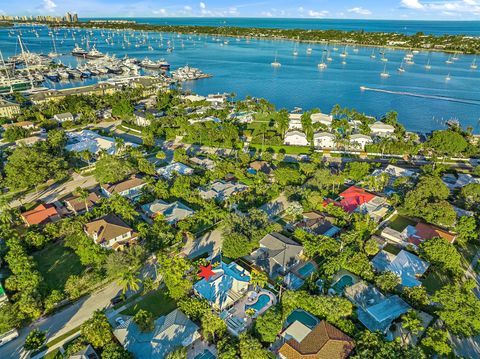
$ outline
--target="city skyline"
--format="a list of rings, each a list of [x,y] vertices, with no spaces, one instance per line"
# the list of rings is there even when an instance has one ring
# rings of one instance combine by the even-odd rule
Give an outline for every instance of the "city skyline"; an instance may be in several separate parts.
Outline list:
[[[316,1],[311,0],[301,1],[293,1],[280,0],[275,2],[258,0],[244,1],[220,0],[204,1],[184,1],[180,3],[172,0],[161,1],[147,0],[133,2],[124,0],[115,1],[111,0],[93,0],[78,2],[71,0],[19,0],[19,1],[0,5],[0,15],[30,16],[43,15],[59,16],[69,11],[78,13],[80,18],[111,17],[261,17],[284,18],[308,18],[317,19],[328,18],[343,19],[379,19],[412,20],[478,20],[480,16],[480,0],[386,0],[382,2],[369,2],[362,0],[343,0],[338,2]]]

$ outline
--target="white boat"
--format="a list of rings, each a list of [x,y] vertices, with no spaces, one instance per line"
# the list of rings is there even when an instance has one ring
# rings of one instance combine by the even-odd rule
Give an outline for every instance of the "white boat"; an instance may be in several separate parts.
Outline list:
[[[476,62],[476,57],[475,57],[472,62],[470,66],[470,68],[474,70],[478,68],[478,66]]]
[[[385,64],[383,72],[380,73],[382,74],[380,74],[382,78],[386,78],[390,76],[391,75],[387,72],[386,71],[386,64]]]
[[[376,57],[375,50],[372,50],[372,52],[370,56],[371,59],[376,59]]]
[[[274,62],[271,63],[271,66],[275,68],[281,67],[281,63],[277,61],[277,53],[276,53]]]
[[[446,64],[453,64],[452,58],[451,54],[447,60],[446,59]]]
[[[402,63],[401,62],[399,69],[398,67],[398,71],[402,73],[406,71],[405,70],[403,66],[403,60]]]
[[[308,47],[306,50],[306,54],[308,55],[312,54],[312,50],[313,52],[312,48]]]
[[[427,61],[427,65],[426,63],[425,68],[427,70],[430,70],[431,69],[430,60],[429,58]]]
[[[446,81],[450,81],[451,79],[450,72],[445,78]]]

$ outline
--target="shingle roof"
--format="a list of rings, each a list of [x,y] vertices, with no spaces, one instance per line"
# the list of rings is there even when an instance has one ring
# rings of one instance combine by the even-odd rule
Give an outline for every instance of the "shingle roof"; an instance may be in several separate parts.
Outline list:
[[[96,232],[97,236],[96,243],[108,242],[112,239],[116,238],[121,235],[128,233],[132,230],[124,221],[117,216],[113,214],[109,214],[96,220],[88,223],[85,225],[85,229],[88,234],[92,237]]]
[[[102,185],[102,188],[111,194],[118,194],[123,192],[124,191],[135,188],[141,186],[145,184],[145,182],[142,178],[135,176],[133,177],[128,179],[124,181],[113,184],[106,184]]]
[[[142,209],[145,213],[151,217],[154,217],[160,214],[164,216],[168,223],[173,223],[179,221],[185,218],[194,214],[193,210],[181,202],[177,201],[169,204],[161,200],[155,200],[154,202],[147,204],[143,205]]]
[[[306,335],[300,343],[294,339],[290,339],[278,350],[285,358],[290,359],[340,359],[347,358],[353,350],[355,346],[353,339],[348,336],[344,333],[324,320],[323,320]]]

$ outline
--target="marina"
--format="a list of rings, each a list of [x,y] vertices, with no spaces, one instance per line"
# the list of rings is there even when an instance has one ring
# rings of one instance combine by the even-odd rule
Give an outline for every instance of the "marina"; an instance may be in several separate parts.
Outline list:
[[[57,89],[93,84],[110,76],[167,71],[171,66],[172,73],[180,68],[197,68],[209,76],[196,76],[192,73],[176,76],[184,82],[184,88],[203,95],[218,92],[235,92],[240,99],[248,95],[266,98],[280,108],[318,108],[328,112],[336,103],[375,116],[381,116],[392,109],[396,110],[408,130],[423,132],[445,127],[446,120],[457,118],[463,126],[470,126],[479,133],[478,121],[480,117],[478,83],[480,77],[474,55],[451,56],[441,52],[425,52],[396,50],[387,48],[347,47],[324,44],[310,44],[279,40],[265,40],[169,33],[142,32],[138,31],[67,28],[51,29],[45,26],[22,26],[0,29],[0,46],[5,58],[15,57],[21,59],[18,43],[18,35],[31,54],[59,54],[53,58],[46,55],[28,64],[32,67],[42,65],[42,61],[55,61],[61,68],[51,68],[43,75],[46,79],[42,86]],[[361,86],[380,89],[385,91],[360,91]],[[399,93],[424,94],[428,96],[406,96]],[[28,81],[14,85],[28,88]],[[453,98],[459,101],[444,101],[443,98]],[[200,81],[189,81],[196,78],[205,79]],[[24,80],[29,80],[26,73]]]

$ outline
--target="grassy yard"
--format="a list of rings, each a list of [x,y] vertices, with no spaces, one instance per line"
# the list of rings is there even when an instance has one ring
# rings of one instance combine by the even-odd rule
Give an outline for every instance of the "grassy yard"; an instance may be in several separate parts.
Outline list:
[[[62,291],[66,282],[70,275],[78,275],[82,273],[84,269],[77,255],[71,250],[63,246],[62,242],[58,242],[49,244],[42,250],[34,254],[34,258],[38,269],[41,273],[47,286],[51,290],[57,289]]]
[[[162,316],[169,313],[176,308],[176,304],[174,300],[169,297],[163,290],[157,290],[159,291],[154,291],[145,295],[140,301],[126,309],[121,314],[134,316],[140,309],[146,310],[152,313],[154,318]]]
[[[408,225],[415,226],[416,224],[417,223],[405,217],[399,215],[395,215],[391,220],[388,225],[391,228],[397,231],[402,232]]]
[[[303,154],[307,154],[307,155],[312,153],[312,149],[310,147],[298,146],[280,146],[268,145],[264,145],[263,147],[264,151],[270,151],[272,150],[277,153],[281,151],[282,150],[287,154],[298,155]],[[262,150],[262,145],[260,144],[251,143],[250,145],[250,149]]]

